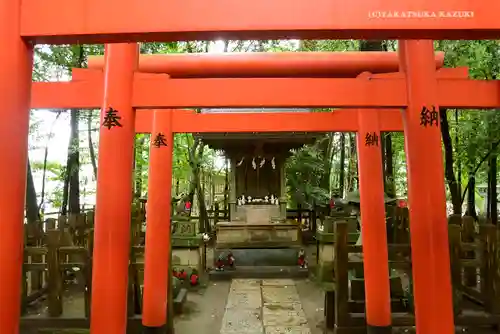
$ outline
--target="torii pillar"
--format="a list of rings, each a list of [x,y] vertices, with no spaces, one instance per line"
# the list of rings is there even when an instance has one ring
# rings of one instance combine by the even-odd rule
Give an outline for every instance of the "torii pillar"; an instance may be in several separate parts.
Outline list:
[[[359,129],[357,138],[361,222],[361,231],[364,266],[367,334],[391,334],[391,313],[388,256],[387,234],[385,214],[385,202],[384,183],[382,167],[382,159],[380,146],[381,140],[379,121],[379,111],[375,109],[359,109],[358,114]]]
[[[94,241],[91,312],[91,333],[121,334],[126,333],[127,323],[127,295],[130,242],[130,231],[135,129],[135,112],[132,106],[133,78],[137,67],[139,50],[137,43],[106,45],[105,52],[106,59],[104,85],[104,98],[101,114],[101,123],[99,145]]]
[[[433,40],[411,40],[399,42],[399,46],[401,69],[406,72],[408,103],[408,107],[403,113],[403,122],[407,160],[408,180],[408,192],[411,236],[412,262],[414,285],[415,318],[417,334],[454,334],[454,323],[452,301],[447,219],[446,214],[446,205],[439,113],[437,102],[437,84],[434,60]]]
[[[145,328],[144,333],[151,334],[166,333],[167,304],[169,289],[171,250],[170,244],[171,228],[171,203],[173,136],[172,128],[173,110],[159,110],[154,112],[152,133],[151,137],[148,182],[148,209],[146,221],[145,265],[144,288],[143,305],[144,305],[142,322]]]
[[[0,5],[0,66],[1,70],[0,81],[0,149],[3,161],[0,165],[0,183],[2,187],[0,194],[0,211],[2,231],[0,235],[0,261],[2,265],[0,277],[0,323],[2,327],[1,331],[6,333],[17,334],[19,330],[21,285],[23,258],[24,209],[25,199],[28,145],[30,99],[32,72],[33,50],[32,46],[24,42],[20,36],[21,0],[1,0]]]

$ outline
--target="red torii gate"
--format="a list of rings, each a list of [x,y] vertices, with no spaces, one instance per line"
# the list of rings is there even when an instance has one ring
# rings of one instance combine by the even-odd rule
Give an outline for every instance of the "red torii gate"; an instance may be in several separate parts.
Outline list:
[[[374,9],[372,1],[362,0],[355,3],[315,0],[300,2],[258,0],[235,2],[224,0],[213,0],[209,8],[204,0],[168,1],[154,0],[146,5],[136,0],[77,0],[69,2],[64,0],[5,0],[0,2],[0,63],[3,75],[0,79],[0,101],[3,107],[0,129],[0,147],[8,164],[0,164],[0,183],[4,186],[0,198],[0,210],[6,227],[0,241],[0,253],[13,257],[12,265],[5,266],[0,287],[0,321],[7,333],[17,333],[18,328],[20,266],[22,262],[22,229],[29,106],[33,43],[76,43],[121,42],[153,40],[190,40],[204,38],[257,39],[302,38],[356,38],[363,39],[420,38],[450,39],[499,38],[500,24],[496,17],[500,4],[497,0],[471,2],[467,0],[425,0],[421,1],[381,0]],[[322,81],[281,81],[277,79],[250,79],[246,81],[197,81],[189,84],[181,79],[133,79],[138,60],[137,44],[107,46],[103,101],[104,110],[111,106],[122,113],[122,127],[113,131],[101,131],[100,148],[105,151],[119,147],[124,147],[124,154],[111,157],[101,153],[100,160],[99,185],[96,227],[95,266],[104,269],[109,263],[113,248],[124,249],[128,246],[128,232],[124,233],[131,212],[113,212],[114,208],[127,206],[126,195],[109,207],[104,206],[117,193],[131,193],[128,181],[132,174],[131,162],[134,127],[134,107],[187,106],[253,106],[249,102],[257,101],[259,106],[275,106],[280,99],[290,106],[308,106],[306,99],[299,97],[309,85],[319,91],[312,94],[313,106],[372,107],[390,107],[405,108],[403,115],[408,161],[409,183],[409,198],[411,205],[413,265],[415,284],[416,321],[418,333],[437,334],[453,332],[443,177],[442,168],[433,168],[432,163],[442,166],[439,126],[421,127],[420,119],[422,108],[433,110],[442,102],[442,106],[472,107],[498,107],[498,84],[436,80],[432,41],[401,41],[400,46],[400,66],[407,76],[401,81],[394,80]],[[108,296],[99,303],[93,298],[92,333],[124,333],[126,277],[116,283],[112,290],[106,291],[104,272],[94,271],[93,295]],[[367,322],[374,328],[390,324],[385,306],[378,314],[376,306],[384,304],[384,292],[373,300],[367,290]],[[221,84],[227,100],[213,89],[196,96],[190,89],[208,88],[214,84]],[[61,95],[68,92],[77,98],[77,89],[86,86],[83,82],[72,86],[59,85]],[[128,264],[127,255],[116,258],[114,267],[122,271]],[[170,129],[170,117],[155,122]],[[375,241],[368,237],[365,241],[365,249],[375,247]],[[479,94],[476,101],[463,96],[472,91]],[[156,83],[165,96],[153,97]],[[279,100],[274,100],[268,91],[278,89]],[[246,88],[264,95],[252,99]],[[84,108],[85,102],[81,99],[75,107]],[[333,92],[355,96],[331,96]],[[71,108],[69,96],[64,102]],[[428,294],[441,297],[433,300]],[[217,94],[210,99],[209,92]]]
[[[311,131],[316,131],[321,130],[321,126],[326,131],[333,130],[331,124],[333,119],[336,126],[334,130],[341,130],[344,125],[346,130],[356,131],[356,124],[352,122],[355,120],[354,111],[342,110],[331,113],[316,114],[298,113],[300,114],[292,113],[288,114],[284,113],[280,114],[265,114],[265,116],[256,114],[220,115],[200,115],[187,111],[174,113],[171,117],[172,123],[171,128],[175,129],[176,125],[180,125],[184,124],[184,131],[197,131],[197,127],[191,124],[204,124],[205,131],[272,131],[276,129],[276,122],[280,121],[280,126],[282,130]],[[34,83],[34,97],[32,103],[32,107],[41,107],[36,97],[42,95],[38,93],[40,89],[48,96],[62,96],[60,91],[61,83]],[[85,82],[85,78],[89,79],[86,87],[99,87],[99,82],[103,79],[102,72],[98,71],[80,70],[75,70],[75,79]],[[465,84],[467,88],[470,88],[469,84],[474,82],[468,80],[464,81],[458,79],[466,76],[466,69],[443,69],[438,72],[438,77],[442,80],[458,80]],[[152,307],[156,304],[149,302],[151,298],[146,292],[145,299],[145,305],[149,305],[144,310],[146,316],[153,313],[157,319],[163,313],[159,312],[157,313],[152,311],[159,309],[156,307]],[[400,130],[402,126],[393,120],[400,120],[400,117],[381,117],[382,121],[390,124],[386,130]],[[151,117],[151,114],[143,111],[138,114],[139,116],[136,122],[140,121],[136,126],[143,127],[147,130],[147,125],[151,126],[147,119]],[[367,165],[360,163],[360,178],[366,180],[365,173],[369,172],[370,179],[376,179],[373,174],[377,171],[372,169],[366,170]],[[377,193],[377,187],[372,184],[367,190],[371,191],[362,190],[362,197],[369,197],[373,204],[373,195]],[[375,119],[365,122],[370,124],[369,130],[376,128],[376,116],[377,112],[367,110],[365,118],[371,116],[375,116]],[[147,280],[146,286],[154,286],[157,290],[160,279],[158,278],[163,276],[156,272],[154,283]],[[399,74],[384,74],[377,77],[385,77],[385,80],[397,80],[403,77]],[[374,289],[378,290],[374,296],[379,296],[384,295],[380,293],[381,285],[376,283],[373,279],[367,279],[374,284],[370,284]],[[467,101],[468,104],[472,103],[478,105],[479,104],[473,100],[482,98],[476,92],[472,91],[474,98]],[[77,90],[81,96],[87,96],[91,97],[95,95],[88,90],[88,95],[86,91]],[[154,205],[150,205],[150,219],[154,220],[155,214]],[[138,80],[143,79],[153,78],[153,76],[138,74]],[[67,87],[82,88],[74,83],[63,83]],[[360,153],[360,161],[367,161],[366,153]],[[151,181],[154,186],[151,189],[158,187],[162,183],[158,181]],[[484,87],[496,88],[496,82],[491,82]],[[155,168],[152,167],[152,180],[157,180],[156,176]],[[382,309],[378,306],[377,310],[382,311],[382,313],[389,314],[388,308]],[[389,110],[383,113],[394,113],[390,116],[396,116],[397,110]],[[379,244],[375,249],[380,251],[380,238],[373,238]],[[56,102],[52,103],[50,107],[62,107]],[[499,103],[493,101],[498,101],[494,95],[489,103]],[[156,248],[159,254],[164,254],[163,248]],[[369,210],[365,210],[367,219],[371,216]],[[380,263],[374,272],[381,272]],[[368,209],[376,208],[378,206],[371,204]],[[212,120],[211,125],[199,121],[209,121]],[[164,172],[158,176],[160,179],[165,177]],[[366,234],[374,236],[373,232],[365,231]],[[84,102],[88,107],[92,106],[91,102]],[[177,115],[181,118],[181,122],[176,122]],[[149,234],[157,236],[163,234],[157,233],[151,233]],[[148,245],[154,245],[155,241],[149,241]],[[156,242],[163,240],[163,245],[166,239],[160,238]],[[370,290],[369,286],[367,290],[367,295],[370,295]],[[366,151],[361,145],[360,152]],[[173,132],[182,132],[183,130],[179,129]],[[376,252],[367,252],[367,254],[376,254]],[[366,259],[367,264],[373,261]],[[103,91],[95,91],[97,95]],[[284,97],[276,97],[279,99],[287,99]],[[363,134],[362,128],[357,129]],[[244,124],[254,124],[254,126],[249,126]],[[302,129],[304,123],[307,128]],[[365,245],[365,249],[369,249],[369,246]],[[157,159],[152,159],[152,161],[160,161]],[[64,99],[68,101],[68,95]],[[252,101],[244,103],[256,103]],[[157,221],[165,221],[158,218]],[[150,226],[156,226],[153,222]],[[379,214],[384,211],[378,210]],[[170,80],[172,79],[166,79],[163,75],[163,79]],[[218,103],[216,100],[211,103]],[[267,117],[268,122],[264,122]],[[316,116],[322,116],[321,119]],[[341,120],[342,119],[341,123],[336,123]],[[158,261],[163,260],[160,257]],[[53,90],[52,94],[48,93]],[[362,184],[366,185],[367,181]],[[197,132],[201,132],[199,128]],[[145,290],[151,291],[149,288]],[[94,101],[99,101],[99,98]],[[160,117],[167,117],[165,116],[157,116]],[[367,153],[371,152],[368,149]],[[165,164],[162,169],[165,169]],[[373,263],[378,263],[378,260]],[[371,102],[365,102],[370,104]],[[66,102],[70,104],[72,102]],[[220,125],[214,125],[218,123]],[[160,195],[162,192],[158,192]],[[117,199],[115,197],[113,201]],[[162,202],[162,208],[164,207]],[[163,212],[163,209],[159,212]],[[195,81],[190,82],[195,83]],[[372,133],[367,131],[367,133]]]
[[[196,114],[192,111],[155,112],[143,110],[138,113],[135,123],[136,132],[162,133],[168,142],[173,132],[260,132],[275,131],[278,123],[281,131],[355,131],[380,136],[380,131],[401,131],[402,127],[400,110],[390,108],[383,111],[362,109],[357,112],[348,110],[338,110],[331,113],[308,113],[220,114]],[[388,292],[387,261],[380,261],[384,258],[385,238],[382,177],[376,178],[377,173],[381,175],[380,152],[359,143],[363,139],[358,135],[359,163],[364,217],[373,223],[364,227],[365,239],[367,287],[367,298],[377,299],[367,311],[374,319],[390,322],[390,312]],[[32,108],[45,107],[57,108],[66,107],[77,101],[88,108],[102,100],[102,90],[99,84],[104,79],[102,71],[94,70],[74,69],[73,76],[74,83],[33,83]],[[151,151],[150,185],[148,195],[151,199],[149,207],[149,231],[155,231],[147,241],[150,251],[146,258],[157,263],[164,263],[165,245],[167,239],[161,225],[171,213],[165,211],[164,194],[165,189],[171,186],[164,170],[168,170],[172,162],[165,157],[172,155],[168,149]],[[466,105],[499,104],[498,96],[490,93],[499,89],[496,81],[487,83],[463,79],[467,77],[467,68],[445,69],[437,71],[438,82],[444,82],[443,93],[453,88],[453,93],[466,89],[473,89],[468,96],[474,96],[460,101]],[[157,299],[145,292],[144,301],[144,324],[159,324],[165,318]],[[163,90],[158,85],[158,81],[180,82],[165,76],[151,75],[137,73],[135,81],[145,81],[154,79],[150,87],[142,89],[132,100],[144,101],[140,95],[151,89]],[[157,290],[167,272],[161,271],[152,276],[146,274],[145,290],[159,294]],[[365,73],[362,77],[385,82],[392,79],[404,86],[404,76],[399,73],[372,75]],[[258,98],[251,94],[243,99],[245,104],[264,103]],[[275,96],[274,100],[264,102],[277,104],[286,103],[288,96]],[[200,105],[212,107],[220,102],[212,99],[207,101],[201,100]],[[182,85],[189,83],[186,88],[190,93],[189,85],[196,85],[197,80],[181,80]],[[75,90],[81,98],[76,98],[76,94],[61,94],[61,87],[66,87],[65,93]],[[331,79],[331,83],[337,83],[339,87],[346,80]],[[229,86],[239,82],[235,79],[225,79]],[[303,79],[287,79],[286,82],[303,82]],[[482,90],[486,87],[487,93],[480,96],[476,90]],[[371,105],[372,94],[364,103]],[[375,198],[380,198],[380,206],[374,203]],[[310,90],[302,92],[309,99]],[[278,80],[268,79],[261,82],[274,82]],[[81,83],[85,83],[86,90],[82,91]],[[373,222],[381,222],[377,229]],[[56,97],[64,97],[63,101],[58,101]],[[359,103],[357,98],[351,103]],[[440,105],[448,105],[444,100]],[[212,81],[220,84],[222,80]],[[157,268],[159,264],[149,266]],[[136,107],[143,107],[139,102]],[[318,102],[308,100],[313,104]]]
[[[272,52],[230,53],[217,54],[209,53],[160,54],[152,55],[144,54],[139,57],[138,71],[149,73],[166,73],[172,78],[213,78],[224,77],[237,78],[248,77],[252,78],[263,77],[291,77],[295,78],[302,77],[356,77],[360,72],[381,73],[397,72],[399,68],[398,54],[394,52]],[[88,56],[87,67],[91,69],[104,69],[104,56]],[[436,68],[442,67],[444,62],[444,52],[436,52]]]

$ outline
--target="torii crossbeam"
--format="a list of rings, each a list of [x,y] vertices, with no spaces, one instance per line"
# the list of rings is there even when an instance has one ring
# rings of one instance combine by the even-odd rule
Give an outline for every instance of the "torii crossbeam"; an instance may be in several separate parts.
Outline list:
[[[371,80],[320,78],[247,78],[233,79],[228,78],[206,79],[169,79],[167,75],[136,73],[133,84],[132,105],[136,108],[144,108],[153,109],[157,108],[226,107],[320,107],[369,108],[383,107],[388,108],[404,108],[408,105],[405,80],[402,74],[384,75],[373,75]],[[99,108],[102,103],[104,76],[103,72],[98,70],[73,69],[74,82],[38,82],[33,84],[32,108]],[[495,108],[500,102],[500,85],[498,81],[490,81],[459,79],[450,71],[442,77],[438,76],[437,87],[438,104],[443,107],[452,108]]]
[[[500,11],[500,3],[495,0],[472,1],[468,0],[423,0],[416,2],[412,0],[380,0],[375,3],[370,0],[346,1],[316,0],[299,1],[277,0],[250,0],[241,1],[213,0],[208,3],[203,0],[166,1],[160,0],[151,0],[146,4],[137,0],[72,0],[23,0],[21,10],[22,17],[20,32],[22,36],[39,43],[67,43],[80,42],[93,43],[130,41],[132,35],[135,40],[164,41],[225,38],[234,40],[255,39],[287,39],[291,38],[310,39],[386,39],[409,38],[455,39],[498,38],[500,27],[497,16]],[[59,13],[65,13],[63,18]]]
[[[140,55],[138,68],[140,72],[151,73],[166,73],[172,78],[235,78],[290,77],[294,78],[305,77],[311,78],[316,77],[331,77],[335,78],[348,77],[355,77],[363,72],[378,73],[398,72],[399,66],[397,52],[266,52],[243,52],[218,54],[206,53],[181,53],[149,55]],[[87,68],[103,70],[104,66],[104,56],[89,56],[87,62]],[[436,68],[442,68],[444,61],[444,52],[436,52]]]

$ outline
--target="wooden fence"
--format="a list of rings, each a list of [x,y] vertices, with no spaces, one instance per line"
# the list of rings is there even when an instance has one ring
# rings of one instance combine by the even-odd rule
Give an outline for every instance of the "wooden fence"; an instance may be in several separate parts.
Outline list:
[[[467,330],[484,326],[500,328],[500,296],[499,247],[499,231],[492,224],[478,225],[469,217],[451,216],[449,222],[449,231],[451,272],[454,294],[455,324]],[[330,328],[336,327],[336,334],[350,333],[366,333],[364,306],[363,263],[360,256],[353,257],[349,255],[362,253],[362,246],[350,245],[347,240],[348,230],[347,222],[339,221],[335,225],[335,238],[334,283],[326,284],[325,305],[326,326]],[[411,245],[407,243],[392,243],[388,244],[389,256],[389,266],[398,273],[399,279],[391,280],[391,303],[393,314],[392,327],[414,327],[414,312],[411,294]],[[409,235],[404,236],[404,230],[395,231],[395,240],[409,240]],[[403,214],[398,226],[405,226],[407,220]],[[410,298],[404,290],[406,287],[410,289]],[[356,289],[363,289],[361,294]]]

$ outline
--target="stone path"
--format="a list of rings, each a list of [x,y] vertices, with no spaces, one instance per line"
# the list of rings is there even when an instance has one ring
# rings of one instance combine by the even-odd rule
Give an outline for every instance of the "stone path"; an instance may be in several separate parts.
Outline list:
[[[266,280],[250,279],[234,279],[232,282],[226,306],[221,329],[220,334],[311,334],[300,300],[294,281],[290,279],[270,279]]]

